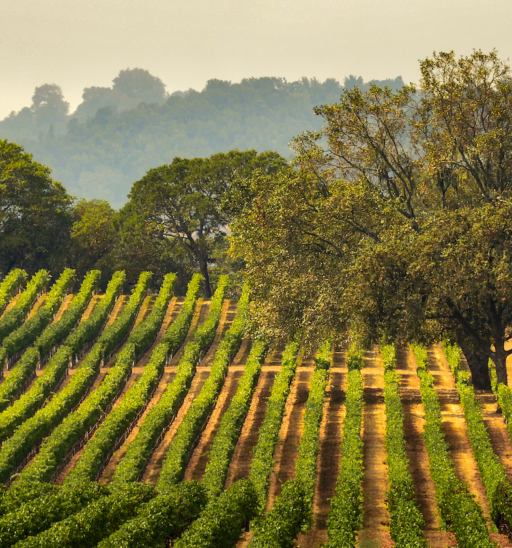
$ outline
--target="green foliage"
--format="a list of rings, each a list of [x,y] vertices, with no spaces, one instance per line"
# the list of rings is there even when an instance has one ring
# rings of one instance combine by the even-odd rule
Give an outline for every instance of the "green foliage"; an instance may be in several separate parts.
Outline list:
[[[63,186],[50,178],[50,169],[36,162],[17,144],[0,139],[0,248],[2,252],[0,256],[0,272],[5,273],[16,267],[22,267],[29,272],[34,272],[42,267],[49,269],[52,273],[61,271],[66,262],[67,248],[72,221],[71,217],[72,197],[67,194]]]
[[[363,496],[361,485],[363,478],[363,443],[361,437],[363,406],[363,380],[360,370],[356,368],[348,372],[348,384],[346,396],[346,414],[343,425],[343,434],[341,446],[341,455],[340,473],[337,480],[335,494],[332,499],[327,522],[328,544],[329,548],[339,548],[356,545],[357,532],[363,527],[363,514],[362,510]]]
[[[36,536],[32,536],[18,543],[18,547],[74,548],[78,546],[82,548],[93,548],[104,538],[112,534],[125,522],[134,517],[139,507],[153,498],[156,494],[152,486],[140,483],[135,483],[126,486],[122,489],[107,497],[101,497],[93,501],[80,511],[53,525],[48,529]]]
[[[24,270],[18,269],[14,269],[4,278],[0,284],[0,315],[16,292],[26,280],[27,274]]]
[[[5,482],[14,468],[20,464],[33,446],[41,442],[69,413],[80,401],[92,384],[98,372],[102,359],[127,333],[134,321],[138,310],[146,293],[149,277],[144,272],[140,278],[139,284],[135,287],[127,304],[115,322],[106,329],[64,389],[57,394],[46,406],[20,425],[12,437],[4,442],[0,450],[0,481]],[[41,457],[43,471],[38,472],[44,475],[46,466],[51,468],[56,465],[55,461],[47,460]],[[39,467],[37,459],[31,464],[35,468]],[[134,347],[130,346],[125,352],[134,351]],[[112,378],[118,382],[118,377],[113,374]],[[30,475],[28,467],[24,473]],[[45,455],[42,450],[38,456]]]
[[[300,532],[306,532],[311,526],[313,511],[313,501],[315,489],[320,426],[323,414],[324,398],[329,376],[331,342],[327,341],[320,349],[317,355],[317,368],[311,379],[310,390],[306,406],[303,431],[299,449],[299,456],[296,467],[296,478],[284,484],[282,491],[265,517],[264,521],[256,521],[255,532],[253,542],[254,548],[294,548],[295,540]],[[329,354],[325,355],[328,348]]]
[[[245,333],[245,325],[249,302],[249,290],[246,286],[239,302],[236,316],[231,326],[219,344],[214,357],[209,376],[203,385],[199,394],[194,400],[180,424],[163,463],[157,485],[158,490],[165,493],[171,486],[181,481],[195,441],[205,425],[206,421],[213,409],[219,393],[221,389],[231,361],[238,349]]]
[[[27,383],[35,374],[36,368],[39,361],[39,354],[35,348],[28,348],[9,375],[0,386],[0,411],[5,410],[19,394],[23,389]]]
[[[65,293],[74,281],[74,270],[66,269],[49,293],[44,306],[39,309],[33,317],[28,320],[19,328],[4,339],[0,354],[4,351],[7,357],[12,357],[18,352],[23,350],[32,343],[50,321],[64,299]],[[4,410],[19,394],[35,374],[36,365],[39,361],[39,352],[35,347],[27,351],[5,380],[0,387],[0,411]],[[0,357],[0,366],[3,361]]]
[[[347,363],[347,367],[349,371],[358,370],[362,370],[364,363],[363,359],[364,355],[364,350],[356,343],[351,343],[348,350],[346,359]]]
[[[90,301],[92,294],[98,283],[101,274],[98,270],[93,270],[86,274],[79,291],[74,297],[67,308],[62,315],[58,322],[50,324],[37,339],[34,345],[38,350],[41,358],[51,353],[52,349],[66,337],[76,325]]]
[[[391,536],[396,545],[406,548],[422,547],[426,548],[427,544],[423,536],[424,520],[417,503],[415,496],[414,482],[408,470],[409,462],[407,457],[403,429],[404,416],[402,410],[402,404],[399,393],[399,377],[394,371],[396,362],[394,346],[386,346],[381,348],[386,371],[384,375],[385,386],[384,395],[386,414],[386,446],[389,482],[389,489],[387,493],[386,503],[390,517],[390,530]]]
[[[38,295],[42,292],[49,282],[50,276],[46,270],[41,270],[34,275],[28,283],[26,288],[20,296],[13,308],[12,308],[0,318],[0,340],[2,341],[23,323]]]
[[[66,373],[70,358],[73,354],[73,349],[64,344],[50,360],[42,374],[37,378],[32,387],[0,415],[0,442],[13,434],[16,427],[33,415],[43,403]],[[85,308],[98,277],[94,271],[85,278],[80,291],[75,297],[59,322],[49,325],[35,344],[41,354],[40,340],[44,349],[48,347],[71,330]],[[103,325],[101,319],[105,320],[114,303],[114,298],[120,290],[122,285],[123,276],[115,276],[109,286],[102,302],[98,305],[100,314],[83,322],[91,328],[88,332],[90,336],[95,336]],[[84,332],[82,324],[71,331],[67,341],[74,338],[74,333],[78,331]],[[27,358],[23,357],[17,367]]]
[[[205,321],[197,330],[192,341],[187,345],[177,368],[176,376],[161,397],[158,403],[150,409],[141,426],[137,435],[128,448],[125,456],[117,466],[112,483],[116,487],[127,482],[136,481],[142,472],[161,433],[174,417],[182,403],[187,393],[194,374],[196,365],[206,349],[213,340],[220,320],[223,300],[226,289],[227,278],[218,287],[212,300],[209,313]],[[175,351],[185,338],[191,322],[195,303],[201,279],[198,275],[192,279],[182,310],[165,335],[160,346],[167,349],[168,355]]]
[[[500,463],[498,457],[495,453],[486,427],[482,416],[481,407],[475,396],[474,388],[468,384],[468,377],[461,364],[460,349],[455,345],[443,342],[443,349],[456,380],[456,385],[464,412],[471,445],[487,495],[492,520],[497,523],[502,516],[507,522],[512,523],[512,486],[508,480],[504,467]],[[502,397],[511,389],[500,383],[501,392],[498,388],[498,400],[505,400],[508,396]]]
[[[396,348],[392,345],[385,345],[380,348],[380,350],[383,360],[384,369],[387,371],[394,371],[396,364]]]
[[[290,390],[290,385],[295,374],[297,365],[296,361],[299,348],[298,342],[291,342],[286,347],[283,354],[281,367],[275,378],[270,397],[267,402],[267,408],[264,420],[259,432],[258,442],[254,449],[254,456],[249,477],[256,490],[258,506],[258,513],[262,513],[265,508],[271,472],[274,468],[274,454],[284,413],[286,401]]]
[[[235,449],[239,435],[250,406],[252,398],[268,349],[268,344],[264,341],[258,340],[253,342],[252,348],[244,368],[244,374],[240,381],[236,392],[227,410],[223,415],[216,435],[209,453],[209,461],[206,467],[202,482],[207,491],[209,498],[217,497],[223,489],[232,455]]]
[[[255,168],[273,172],[287,164],[284,160],[277,162],[278,155],[271,153],[258,154],[254,151],[231,151],[225,154],[220,153],[207,158],[184,159],[177,157],[170,164],[150,169],[142,179],[134,183],[129,196],[130,200],[128,207],[145,220],[146,224],[154,227],[179,249],[190,257],[191,261],[199,268],[204,280],[206,297],[210,298],[212,294],[208,265],[212,260],[212,245],[225,234],[225,227],[229,222],[231,217],[222,205],[223,200],[229,196],[238,179],[248,176]]]
[[[48,528],[54,523],[58,522],[79,511],[90,503],[103,497],[108,494],[107,488],[96,483],[86,484],[71,490],[59,488],[49,484],[27,483],[20,486],[15,484],[9,491],[14,493],[9,503],[4,505],[6,511],[0,518],[0,548],[7,548],[28,537],[32,538]]]
[[[200,274],[194,274],[189,284],[186,297],[179,314],[167,330],[162,339],[162,343],[166,344],[168,348],[168,353],[171,355],[176,352],[183,342],[189,329],[192,319],[196,302],[202,279]]]
[[[176,274],[170,273],[165,276],[160,290],[159,295],[153,305],[151,312],[148,317],[133,330],[129,337],[128,342],[134,345],[136,350],[136,355],[139,356],[149,347],[157,335],[161,324],[165,316],[170,299],[171,299],[176,278]]]
[[[434,387],[434,377],[426,371],[426,349],[419,347],[412,347],[413,351],[418,363],[418,375],[420,379],[420,390],[426,417],[426,423],[424,429],[424,437],[428,452],[430,473],[435,484],[437,501],[440,516],[446,528],[454,533],[458,544],[462,548],[471,548],[475,546],[494,547],[495,543],[490,540],[484,516],[482,510],[468,492],[467,486],[457,478],[451,458],[449,448],[442,429],[442,422],[440,405]]]
[[[236,545],[246,524],[252,518],[256,516],[258,510],[257,497],[253,484],[248,480],[239,480],[208,505],[206,511],[197,519],[193,523],[180,539],[172,544],[177,548],[231,548]]]
[[[106,322],[117,297],[121,291],[125,280],[125,274],[122,270],[114,273],[109,283],[102,300],[97,304],[87,320],[76,327],[70,334],[65,341],[65,345],[71,348],[73,356],[80,355],[86,344],[94,340]]]
[[[99,543],[98,548],[139,548],[143,546],[149,548],[165,547],[168,540],[177,538],[199,515],[206,503],[206,494],[203,487],[195,481],[181,483],[163,495],[159,495],[143,506],[139,507],[138,515],[125,523],[113,534]]]
[[[66,479],[66,484],[79,484],[85,481],[96,479],[101,471],[106,459],[120,437],[130,425],[138,413],[148,401],[155,388],[163,372],[166,361],[166,348],[159,345],[152,354],[149,362],[140,378],[124,395],[121,401],[110,412],[88,443],[70,475]],[[112,396],[118,392],[131,371],[131,366],[136,356],[157,334],[164,317],[172,292],[175,274],[167,276],[151,313],[131,334],[116,363],[100,386],[88,399],[76,413],[79,417],[74,421],[65,420],[64,424],[74,432],[68,439],[74,439],[97,421],[99,413],[93,410],[105,409],[112,401]],[[61,442],[66,440],[66,434],[60,433]],[[125,353],[127,347],[130,351]]]

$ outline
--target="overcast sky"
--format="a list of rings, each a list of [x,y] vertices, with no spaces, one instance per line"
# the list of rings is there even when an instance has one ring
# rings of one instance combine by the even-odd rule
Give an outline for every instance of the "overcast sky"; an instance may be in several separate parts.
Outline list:
[[[487,51],[496,47],[502,59],[512,56],[512,0],[79,0],[0,0],[0,120],[11,111],[30,105],[34,88],[44,83],[58,83],[73,108],[80,104],[83,87],[108,86],[121,69],[141,67],[161,78],[169,91],[203,88],[208,79],[217,78],[236,82],[245,77],[282,76],[292,80],[305,76],[323,80],[332,76],[341,81],[349,74],[362,75],[366,80],[402,76],[405,81],[418,81],[418,61],[435,51],[455,50],[459,54],[468,54],[475,48]]]

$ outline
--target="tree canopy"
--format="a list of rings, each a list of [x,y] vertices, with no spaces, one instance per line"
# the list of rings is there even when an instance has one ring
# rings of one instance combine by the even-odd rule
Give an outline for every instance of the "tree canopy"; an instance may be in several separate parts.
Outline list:
[[[16,267],[31,271],[37,266],[44,264],[52,270],[60,265],[64,257],[72,224],[71,211],[72,199],[61,184],[52,180],[50,176],[50,169],[34,161],[31,155],[24,152],[22,147],[4,140],[0,140],[0,271],[5,273]]]
[[[253,150],[243,152],[234,150],[226,154],[219,153],[207,158],[184,159],[176,157],[171,164],[152,169],[139,181],[134,184],[131,190],[129,206],[151,226],[192,256],[204,278],[206,295],[210,298],[212,293],[210,284],[208,263],[212,261],[213,245],[225,234],[226,226],[231,220],[231,196],[238,180],[249,177],[255,170],[268,174],[274,174],[287,167],[285,159],[273,152],[258,153]]]
[[[281,174],[278,178],[258,175],[247,183],[254,197],[233,226],[233,249],[247,260],[247,272],[256,297],[255,316],[257,326],[277,338],[300,332],[307,338],[329,335],[335,327],[344,338],[357,337],[367,344],[382,342],[432,342],[447,337],[457,341],[464,350],[477,388],[490,388],[487,359],[495,361],[499,382],[507,382],[505,365],[511,309],[510,216],[512,209],[512,174],[510,161],[512,129],[512,92],[510,68],[494,53],[475,52],[470,56],[457,59],[453,53],[439,53],[421,63],[422,78],[418,88],[411,85],[399,91],[373,86],[367,92],[356,88],[344,91],[339,102],[314,109],[326,124],[321,131],[304,133],[295,139],[296,171]]]

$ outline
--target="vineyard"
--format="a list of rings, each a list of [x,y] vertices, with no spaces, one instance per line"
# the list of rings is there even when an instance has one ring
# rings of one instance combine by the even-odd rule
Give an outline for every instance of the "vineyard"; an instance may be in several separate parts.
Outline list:
[[[211,300],[200,299],[201,275],[192,277],[185,297],[174,297],[175,274],[167,274],[157,294],[150,293],[152,273],[143,272],[130,294],[123,294],[124,272],[115,273],[103,295],[96,292],[101,272],[88,272],[75,294],[75,272],[68,269],[54,282],[45,270],[30,278],[21,270],[12,271],[0,284],[0,482],[6,487],[0,491],[0,547],[276,547],[449,547],[511,547],[512,501],[512,390],[494,381],[494,393],[474,392],[461,350],[445,341],[434,346],[397,349],[388,345],[365,352],[354,345],[342,349],[328,340],[319,342],[313,352],[306,352],[294,341],[280,348],[245,336],[249,297],[245,288],[238,302],[226,299],[230,279],[223,275]]]

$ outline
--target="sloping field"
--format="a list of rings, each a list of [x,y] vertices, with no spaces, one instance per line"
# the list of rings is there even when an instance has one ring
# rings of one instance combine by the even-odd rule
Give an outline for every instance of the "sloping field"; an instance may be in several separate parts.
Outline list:
[[[427,349],[372,349],[355,357],[346,349],[320,341],[316,350],[307,353],[293,344],[272,348],[244,336],[245,293],[239,303],[226,299],[223,282],[210,302],[198,297],[200,279],[192,280],[187,297],[172,297],[172,279],[159,295],[149,295],[144,284],[133,294],[113,299],[93,334],[69,358],[65,374],[56,379],[53,391],[4,435],[0,449],[0,473],[11,488],[0,494],[0,546],[163,546],[302,547],[332,546],[389,547],[512,546],[508,536],[512,519],[512,485],[512,444],[507,389],[501,393],[501,408],[494,393],[475,393],[463,382],[466,363],[440,344]],[[94,368],[63,416],[56,417],[39,438],[38,422],[59,398],[64,399],[89,366]],[[93,295],[73,330],[87,323],[103,299]],[[32,378],[16,406],[25,407],[37,385]],[[52,323],[59,322],[74,297],[67,295]],[[42,378],[65,344],[37,373],[35,379]],[[0,413],[0,424],[11,419],[13,403]],[[35,302],[29,319],[44,302],[44,294]],[[109,334],[123,330],[111,344]],[[496,480],[486,472],[492,465]],[[106,344],[103,357],[94,357]],[[74,439],[60,439],[68,431]]]

